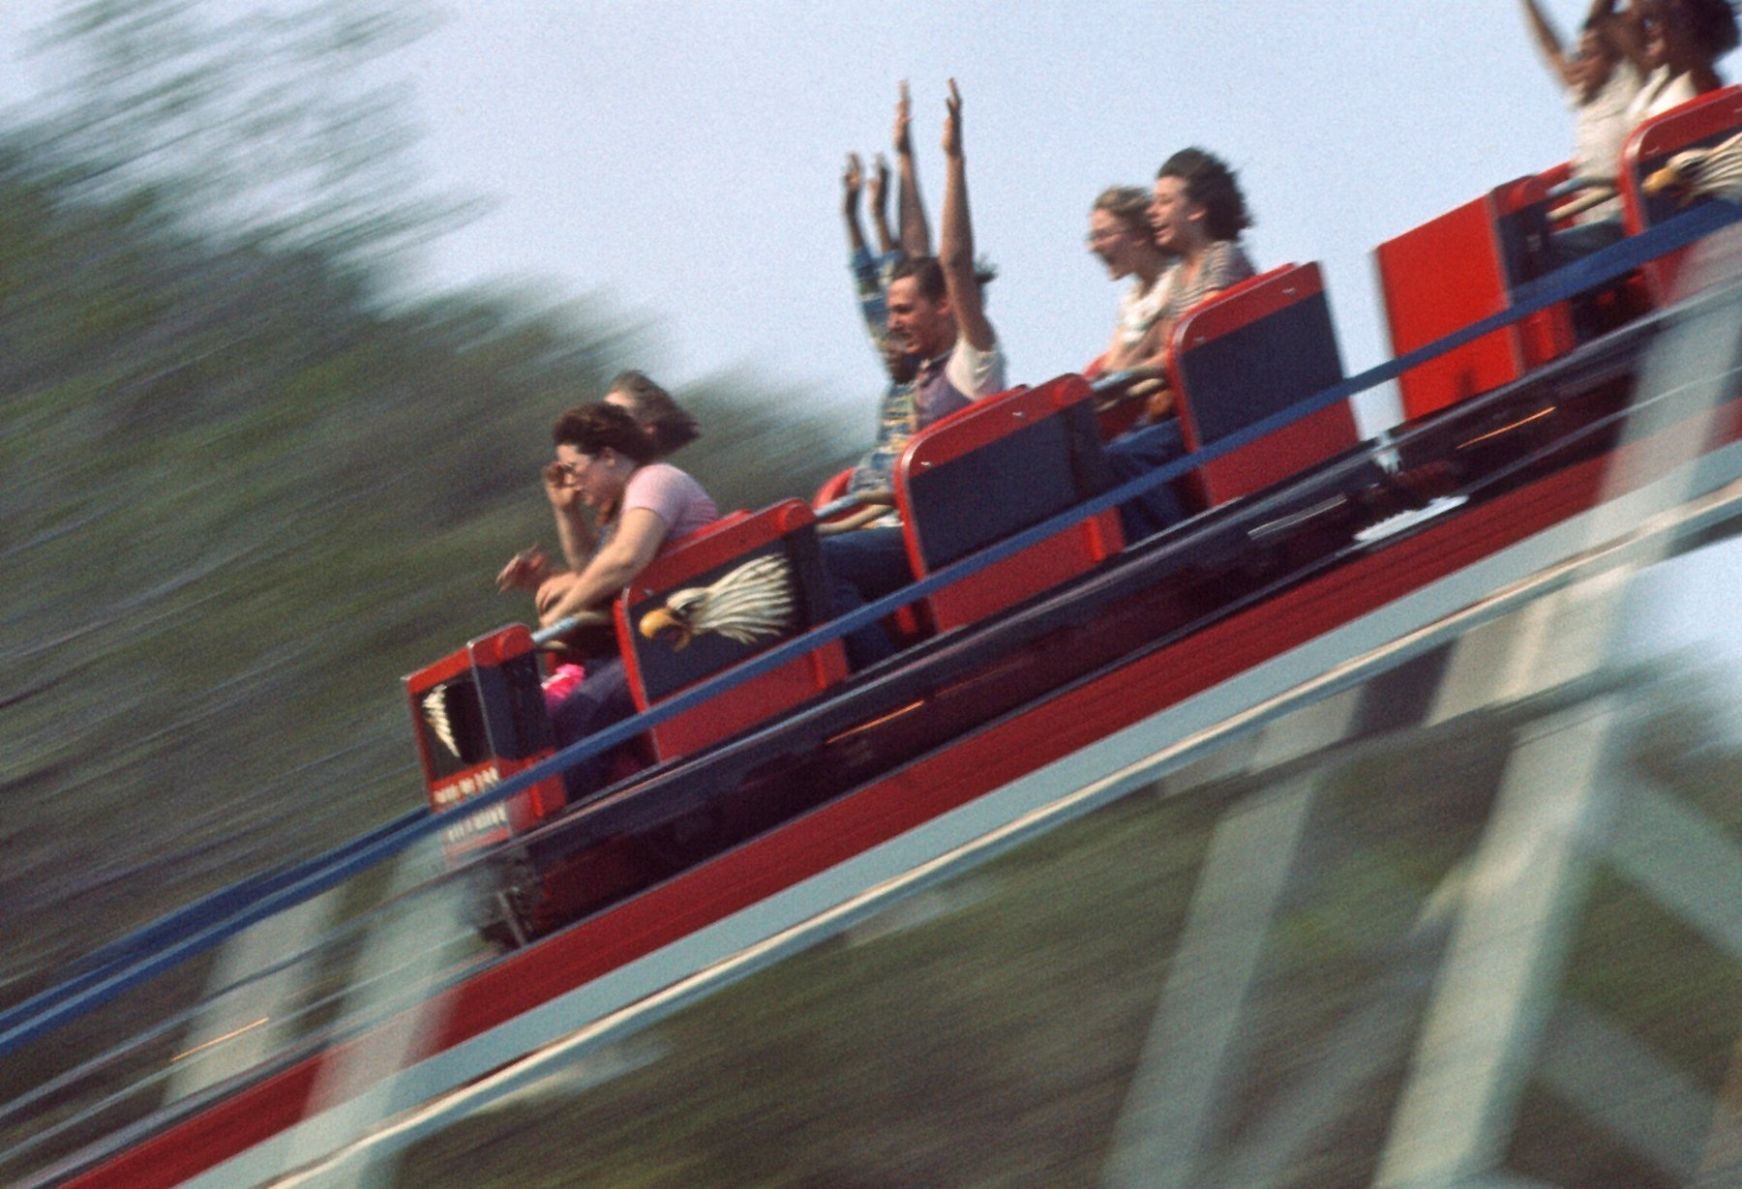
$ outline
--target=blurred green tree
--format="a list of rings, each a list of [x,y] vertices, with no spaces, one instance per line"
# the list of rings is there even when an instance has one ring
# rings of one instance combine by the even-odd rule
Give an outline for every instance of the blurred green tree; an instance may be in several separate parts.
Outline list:
[[[9,910],[0,999],[28,992],[56,963],[247,870],[309,853],[416,804],[419,796],[397,675],[530,608],[495,594],[490,578],[508,553],[551,532],[538,478],[555,412],[592,396],[623,366],[645,366],[645,335],[597,298],[564,302],[513,289],[393,301],[390,271],[408,232],[444,203],[422,201],[402,171],[386,192],[369,149],[409,126],[391,92],[344,124],[328,100],[374,50],[416,30],[370,8],[319,0],[273,17],[210,18],[217,6],[174,0],[69,3],[46,50],[80,63],[47,115],[0,131],[0,730],[1,901]],[[786,385],[721,375],[676,394],[701,416],[706,445],[681,458],[727,507],[803,493],[844,462],[848,438],[832,412]],[[279,67],[256,75],[250,64],[273,53]]]

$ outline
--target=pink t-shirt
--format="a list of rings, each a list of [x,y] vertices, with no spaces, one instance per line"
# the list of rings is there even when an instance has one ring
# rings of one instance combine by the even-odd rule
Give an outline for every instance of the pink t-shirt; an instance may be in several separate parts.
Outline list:
[[[661,548],[661,552],[717,519],[719,515],[715,504],[696,480],[685,472],[669,464],[657,462],[641,466],[631,475],[624,489],[620,514],[634,508],[645,508],[659,516],[667,529]]]

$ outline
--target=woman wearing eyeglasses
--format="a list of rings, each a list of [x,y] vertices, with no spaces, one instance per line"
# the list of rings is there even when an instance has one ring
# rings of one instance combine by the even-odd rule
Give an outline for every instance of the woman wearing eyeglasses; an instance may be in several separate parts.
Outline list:
[[[1165,361],[1165,350],[1156,323],[1168,295],[1167,273],[1176,258],[1155,244],[1155,234],[1149,220],[1150,193],[1141,187],[1109,187],[1098,196],[1090,212],[1090,228],[1086,241],[1092,254],[1101,260],[1114,280],[1133,277],[1133,284],[1120,300],[1118,320],[1109,345],[1092,370],[1096,372],[1111,372],[1147,366],[1158,366]]]
[[[550,625],[583,610],[604,609],[666,546],[692,534],[718,518],[717,507],[697,481],[679,468],[657,460],[657,446],[626,410],[601,401],[564,412],[553,428],[556,458],[546,469],[548,487],[554,474],[565,498],[592,512],[601,526],[596,547],[581,567],[552,574],[547,558],[535,549],[514,558],[498,577],[498,587],[534,590],[541,624]],[[634,712],[619,658],[588,661],[584,680],[555,705],[552,712],[559,743],[570,743]],[[575,772],[571,780],[584,784],[596,783],[597,773]]]
[[[695,417],[680,407],[666,391],[642,372],[631,370],[615,376],[602,402],[626,411],[652,445],[652,459],[661,459],[700,437]],[[548,463],[543,470],[544,490],[551,505],[563,558],[572,573],[583,571],[598,545],[598,535],[588,512],[559,460]],[[535,588],[550,574],[543,552],[535,546],[513,557],[498,576],[498,589]]]

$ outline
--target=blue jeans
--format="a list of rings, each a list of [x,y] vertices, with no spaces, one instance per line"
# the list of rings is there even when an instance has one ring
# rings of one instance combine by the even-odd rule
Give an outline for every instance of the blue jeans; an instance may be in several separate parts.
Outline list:
[[[821,538],[822,557],[831,582],[834,615],[840,616],[897,590],[914,580],[907,560],[902,530],[893,526],[852,530]],[[895,654],[896,648],[881,625],[873,622],[843,638],[850,664],[857,671]]]
[[[1548,239],[1553,267],[1564,266],[1622,241],[1626,235],[1621,218],[1616,217],[1577,225],[1551,234]]]
[[[1117,437],[1106,446],[1105,455],[1116,484],[1122,484],[1186,456],[1186,451],[1177,419],[1170,417],[1161,422],[1131,430]],[[1185,519],[1185,509],[1170,480],[1153,488],[1119,506],[1122,530],[1128,542],[1152,535]]]

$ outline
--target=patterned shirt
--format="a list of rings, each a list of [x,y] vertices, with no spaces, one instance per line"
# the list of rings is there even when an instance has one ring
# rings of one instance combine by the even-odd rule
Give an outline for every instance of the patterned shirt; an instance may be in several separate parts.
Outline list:
[[[854,468],[848,492],[887,490],[891,485],[893,464],[917,426],[914,404],[915,381],[890,381],[879,402],[877,427],[873,446]],[[887,290],[891,272],[903,257],[898,251],[874,256],[864,247],[853,252],[850,264],[864,322],[880,367],[886,368]]]
[[[1255,270],[1237,240],[1215,240],[1205,249],[1196,276],[1187,280],[1185,263],[1182,259],[1172,267],[1163,279],[1168,284],[1168,292],[1158,317],[1159,321],[1172,323],[1202,300],[1256,274]]]

